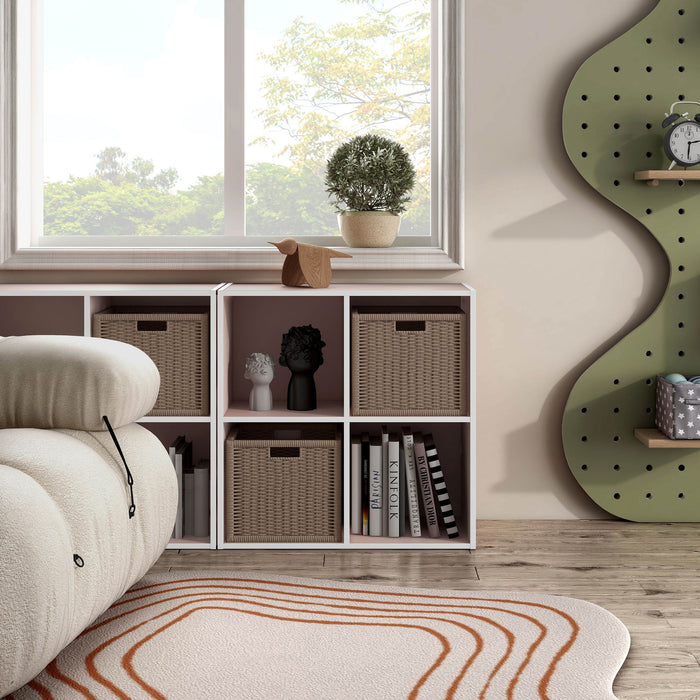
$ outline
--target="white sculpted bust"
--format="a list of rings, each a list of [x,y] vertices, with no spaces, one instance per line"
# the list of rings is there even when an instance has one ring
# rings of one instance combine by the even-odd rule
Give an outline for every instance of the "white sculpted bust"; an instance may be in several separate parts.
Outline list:
[[[271,355],[264,353],[252,353],[246,360],[244,378],[250,380],[253,384],[249,399],[249,408],[253,411],[268,411],[272,409],[273,398],[271,390],[269,386],[275,375],[275,363]]]

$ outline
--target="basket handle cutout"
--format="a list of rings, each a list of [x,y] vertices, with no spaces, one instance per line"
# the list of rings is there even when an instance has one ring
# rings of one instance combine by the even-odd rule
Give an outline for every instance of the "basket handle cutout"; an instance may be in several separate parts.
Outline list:
[[[151,331],[149,332],[167,331],[168,321],[154,321],[138,320],[137,323],[137,331]]]
[[[302,434],[301,430],[291,429],[279,429],[273,431],[274,439],[277,440],[298,440],[302,439]]]
[[[300,454],[300,447],[270,447],[270,458],[299,458]]]
[[[426,328],[425,321],[416,320],[418,321],[395,321],[395,329],[398,333],[398,331],[419,331],[424,332]]]

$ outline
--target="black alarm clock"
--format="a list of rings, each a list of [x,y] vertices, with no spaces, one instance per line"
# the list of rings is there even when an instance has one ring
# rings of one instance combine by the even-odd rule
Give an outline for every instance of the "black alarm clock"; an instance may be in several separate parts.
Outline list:
[[[671,127],[666,133],[664,139],[664,152],[671,162],[671,168],[677,163],[686,167],[700,164],[700,114],[696,114],[692,119],[688,117],[688,113],[680,114],[673,111],[678,104],[694,104],[700,106],[700,102],[683,102],[672,103],[669,115],[668,113],[662,123],[663,128]]]

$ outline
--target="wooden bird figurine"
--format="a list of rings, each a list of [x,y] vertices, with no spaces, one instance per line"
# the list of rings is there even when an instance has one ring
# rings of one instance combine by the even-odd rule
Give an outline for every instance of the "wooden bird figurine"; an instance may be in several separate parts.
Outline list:
[[[328,248],[304,243],[299,243],[289,237],[277,243],[273,242],[268,242],[277,247],[280,252],[286,255],[282,271],[281,282],[287,286],[302,286],[306,283],[313,288],[324,288],[329,286],[332,273],[330,259],[336,257],[352,257],[351,255]]]

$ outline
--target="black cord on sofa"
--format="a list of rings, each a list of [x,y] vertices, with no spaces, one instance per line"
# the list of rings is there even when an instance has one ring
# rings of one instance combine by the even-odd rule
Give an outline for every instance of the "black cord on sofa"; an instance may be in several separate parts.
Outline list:
[[[103,415],[103,419],[106,425],[112,439],[124,464],[127,475],[127,482],[130,488],[131,503],[129,509],[129,519],[133,518],[136,510],[134,501],[133,484],[134,483],[133,478],[126,461],[119,443],[107,417]]]

